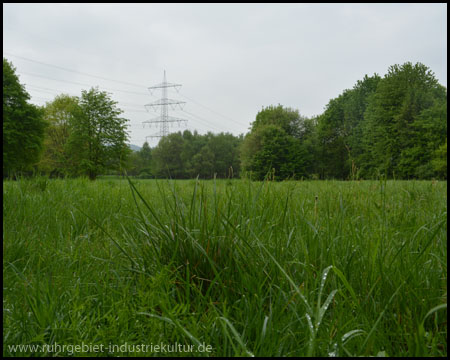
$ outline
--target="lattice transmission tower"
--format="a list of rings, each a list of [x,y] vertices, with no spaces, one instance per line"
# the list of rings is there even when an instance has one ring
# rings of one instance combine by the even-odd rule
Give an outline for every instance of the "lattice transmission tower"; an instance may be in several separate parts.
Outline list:
[[[182,111],[184,105],[186,102],[169,99],[167,96],[167,89],[172,86],[178,92],[179,88],[182,84],[177,84],[167,83],[166,78],[166,73],[164,69],[164,75],[163,82],[157,85],[148,88],[151,94],[155,90],[162,89],[162,95],[161,99],[148,104],[144,105],[147,111],[149,106],[156,112],[160,106],[160,116],[143,122],[144,128],[147,123],[151,128],[151,124],[159,124],[160,128],[159,133],[152,135],[146,136],[146,141],[148,137],[149,138],[155,138],[162,137],[168,135],[169,131],[169,124],[178,123],[179,127],[182,122],[187,122],[187,120],[175,117],[169,116],[168,111],[169,104],[174,111],[178,105]]]

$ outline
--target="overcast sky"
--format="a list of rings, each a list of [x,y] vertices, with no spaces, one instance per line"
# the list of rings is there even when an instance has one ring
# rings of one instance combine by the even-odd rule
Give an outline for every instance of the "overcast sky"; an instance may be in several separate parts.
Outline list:
[[[206,4],[195,4],[3,4],[3,56],[12,62],[34,103],[41,105],[62,93],[80,96],[81,90],[96,86],[109,92],[125,112],[123,116],[130,120],[130,142],[141,147],[146,136],[158,133],[159,127],[143,127],[142,122],[158,116],[160,112],[146,112],[144,105],[161,98],[161,92],[150,93],[147,88],[162,82],[165,69],[168,82],[182,85],[178,93],[171,88],[167,97],[186,102],[182,111],[169,109],[169,115],[188,120],[186,126],[175,123],[170,132],[185,129],[216,132],[246,133],[257,113],[264,106],[281,104],[293,108],[308,117],[322,113],[329,100],[351,87],[366,74],[386,75],[390,65],[421,62],[430,68],[442,85],[447,86],[447,4]],[[149,145],[155,146],[158,140],[152,140]]]

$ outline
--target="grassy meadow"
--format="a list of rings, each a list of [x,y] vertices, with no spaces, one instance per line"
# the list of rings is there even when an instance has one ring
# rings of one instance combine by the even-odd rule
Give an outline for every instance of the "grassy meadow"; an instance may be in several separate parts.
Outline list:
[[[142,180],[102,179],[91,181],[86,179],[56,180],[39,178],[3,182],[3,356],[411,356],[447,356],[447,183],[439,181],[319,181],[253,182],[245,180]],[[91,345],[89,352],[70,349],[14,348],[19,345]],[[192,345],[193,351],[169,351],[172,344]],[[149,344],[163,346],[157,351],[147,348]],[[94,345],[103,346],[102,351],[92,350]]]

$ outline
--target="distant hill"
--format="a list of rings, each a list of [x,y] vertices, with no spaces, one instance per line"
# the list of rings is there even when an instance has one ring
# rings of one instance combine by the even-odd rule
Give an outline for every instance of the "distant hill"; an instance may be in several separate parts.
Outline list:
[[[136,151],[140,151],[141,149],[141,147],[131,144],[128,144],[128,146],[129,146],[131,150]]]

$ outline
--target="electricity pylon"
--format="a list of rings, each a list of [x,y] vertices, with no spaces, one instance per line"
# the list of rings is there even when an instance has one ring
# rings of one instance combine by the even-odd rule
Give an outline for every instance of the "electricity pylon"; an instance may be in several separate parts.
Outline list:
[[[160,129],[159,133],[152,135],[146,136],[146,138],[155,138],[162,137],[168,135],[169,123],[173,123],[177,122],[179,126],[181,122],[187,122],[187,120],[170,116],[168,114],[168,106],[170,105],[173,110],[178,106],[182,109],[185,102],[181,101],[174,100],[167,98],[167,88],[174,87],[177,92],[180,86],[181,88],[181,84],[177,84],[167,83],[166,78],[166,73],[164,69],[164,77],[163,82],[157,85],[148,88],[151,94],[155,89],[162,89],[162,98],[151,103],[145,105],[146,110],[148,111],[147,107],[151,107],[155,111],[157,111],[157,107],[160,106],[160,116],[143,122],[145,128],[146,123],[150,125],[153,124],[160,124]]]

